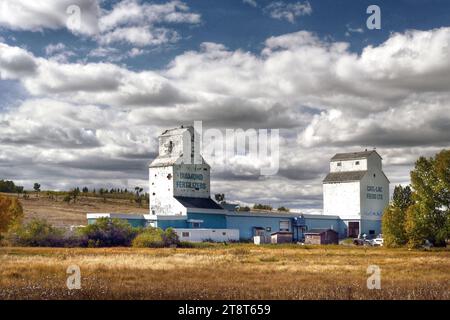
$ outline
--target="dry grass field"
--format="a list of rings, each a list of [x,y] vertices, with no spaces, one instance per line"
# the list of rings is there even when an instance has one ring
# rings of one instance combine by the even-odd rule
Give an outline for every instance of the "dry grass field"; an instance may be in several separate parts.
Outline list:
[[[234,244],[192,249],[151,249],[117,248],[94,249],[16,248],[0,247],[0,299],[450,299],[450,250],[410,251],[403,249],[367,248],[340,246],[313,247],[293,245],[267,246],[256,246],[248,244]],[[147,213],[148,209],[136,207],[131,201],[123,200],[80,197],[76,204],[68,204],[59,199],[55,201],[42,194],[38,198],[33,195],[27,200],[21,199],[26,221],[34,217],[43,218],[57,226],[81,225],[86,223],[86,212]],[[366,284],[368,276],[366,272],[368,265],[377,264],[381,269],[381,290],[368,290]],[[74,264],[80,266],[82,290],[67,290],[67,267]]]
[[[450,251],[410,251],[403,249],[365,248],[338,246],[320,247],[298,246],[256,246],[248,244],[218,245],[210,248],[182,249],[145,249],[123,248],[91,249],[11,248],[0,248],[0,299],[450,299]],[[81,290],[68,290],[66,286],[66,268],[73,263],[81,267]],[[366,270],[371,263],[381,267],[381,290],[368,290],[366,285],[367,277]]]

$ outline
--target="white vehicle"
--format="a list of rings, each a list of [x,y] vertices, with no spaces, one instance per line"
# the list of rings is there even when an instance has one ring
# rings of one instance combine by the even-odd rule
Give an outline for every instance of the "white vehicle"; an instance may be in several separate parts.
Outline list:
[[[383,238],[381,238],[377,237],[377,238],[371,240],[372,247],[373,246],[383,246],[384,241]]]

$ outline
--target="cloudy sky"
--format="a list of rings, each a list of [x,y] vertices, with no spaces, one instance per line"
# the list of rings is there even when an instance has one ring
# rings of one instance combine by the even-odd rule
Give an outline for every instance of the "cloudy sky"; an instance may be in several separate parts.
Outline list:
[[[100,0],[0,0],[0,179],[11,179],[31,189],[33,182],[40,182],[44,189],[68,189],[75,186],[133,187],[137,185],[147,186],[147,165],[156,155],[158,134],[167,128],[202,120],[204,128],[257,128],[280,129],[280,169],[277,175],[265,177],[258,174],[258,168],[253,161],[234,161],[225,167],[212,169],[212,193],[224,192],[229,200],[239,200],[245,203],[261,202],[315,211],[322,207],[322,181],[328,170],[328,161],[336,152],[347,152],[376,147],[384,160],[384,169],[392,184],[409,184],[409,173],[417,156],[430,155],[450,145],[450,2],[445,0],[412,0],[378,1],[381,11],[381,30],[369,30],[366,25],[368,7],[373,1],[316,0],[302,1],[242,0],[213,1],[207,0],[178,1]]]

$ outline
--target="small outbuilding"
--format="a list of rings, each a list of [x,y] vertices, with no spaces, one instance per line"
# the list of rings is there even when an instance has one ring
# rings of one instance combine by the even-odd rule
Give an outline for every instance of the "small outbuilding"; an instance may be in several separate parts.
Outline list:
[[[293,233],[291,232],[285,232],[279,231],[281,232],[276,232],[271,234],[271,243],[273,244],[288,243],[292,243],[293,241]]]
[[[338,244],[338,234],[339,233],[334,230],[330,229],[313,229],[309,230],[304,233],[305,239],[305,244]]]

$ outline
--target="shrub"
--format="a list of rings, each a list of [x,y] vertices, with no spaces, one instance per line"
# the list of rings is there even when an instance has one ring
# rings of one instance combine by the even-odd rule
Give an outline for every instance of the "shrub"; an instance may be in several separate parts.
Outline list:
[[[140,248],[148,247],[157,248],[174,246],[179,244],[179,240],[177,235],[173,229],[169,228],[164,231],[159,228],[146,228],[141,233],[136,236],[132,243],[133,247],[142,247]]]
[[[137,235],[135,239],[133,240],[132,245],[134,247],[141,247],[139,248],[151,247],[155,248],[164,247],[163,231],[161,229],[157,228],[148,228],[141,233]]]
[[[119,219],[100,218],[93,224],[91,224],[80,230],[80,234],[86,237],[88,246],[93,247],[101,247],[124,246],[129,246],[136,235],[138,231],[127,222]]]
[[[256,204],[252,207],[255,209],[260,210],[266,210],[271,211],[273,209],[272,206],[263,204]]]
[[[162,235],[165,247],[166,246],[171,246],[176,245],[179,243],[179,239],[177,234],[176,233],[172,228],[167,228],[163,233]]]
[[[64,236],[62,230],[58,229],[54,227],[46,221],[41,219],[33,219],[28,223],[24,225],[17,227],[13,229],[9,236],[9,239],[12,244],[21,246],[44,247],[53,247],[64,246],[63,240]]]

